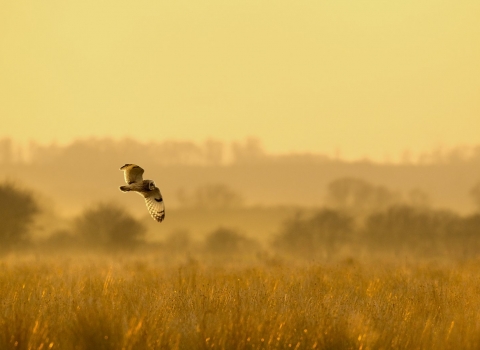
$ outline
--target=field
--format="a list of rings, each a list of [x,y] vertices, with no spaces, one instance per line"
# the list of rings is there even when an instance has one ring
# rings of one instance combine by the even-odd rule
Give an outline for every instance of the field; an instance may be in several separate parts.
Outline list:
[[[28,258],[4,258],[0,264],[0,299],[2,304],[0,318],[0,349],[301,349],[479,349],[480,342],[480,263],[476,261],[444,264],[432,263],[361,263],[350,260],[333,264],[295,264],[271,258],[245,263],[184,261],[167,265],[149,257],[127,258],[103,257],[50,259],[38,257]]]

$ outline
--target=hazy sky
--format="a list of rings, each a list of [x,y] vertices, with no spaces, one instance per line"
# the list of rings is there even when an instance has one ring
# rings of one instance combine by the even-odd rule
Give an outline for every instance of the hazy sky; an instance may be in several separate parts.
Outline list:
[[[145,140],[188,139],[199,141],[212,138],[228,141],[252,136],[260,138],[269,152],[309,151],[330,154],[339,148],[345,158],[398,156],[405,148],[417,153],[442,145],[450,146],[480,143],[480,0],[404,0],[400,1],[344,0],[287,1],[283,0],[125,1],[114,0],[50,1],[25,1],[3,0],[0,15],[0,136],[24,140],[67,142],[75,138],[93,136],[132,137]]]

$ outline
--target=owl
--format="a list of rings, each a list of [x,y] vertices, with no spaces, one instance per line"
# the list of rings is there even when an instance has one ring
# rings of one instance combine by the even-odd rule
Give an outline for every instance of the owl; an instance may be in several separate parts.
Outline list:
[[[119,169],[124,171],[124,175],[127,186],[120,186],[120,191],[125,192],[132,191],[137,193],[144,197],[147,208],[152,218],[158,222],[162,222],[165,217],[165,208],[163,198],[159,189],[152,180],[143,180],[144,169],[134,164],[126,164]]]

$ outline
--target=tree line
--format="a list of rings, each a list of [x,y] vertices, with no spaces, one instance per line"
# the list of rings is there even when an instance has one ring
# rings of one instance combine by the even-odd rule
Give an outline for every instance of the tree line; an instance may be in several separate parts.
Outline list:
[[[351,178],[341,178],[330,183],[328,191],[328,206],[311,210],[297,209],[279,228],[268,246],[264,246],[234,229],[227,227],[219,227],[208,234],[202,242],[195,242],[188,231],[172,232],[163,243],[153,245],[146,240],[147,227],[123,208],[111,203],[101,203],[89,207],[72,220],[68,228],[56,230],[41,240],[31,240],[36,216],[43,210],[32,192],[11,182],[0,183],[0,253],[41,248],[46,251],[84,251],[106,253],[141,250],[154,248],[165,254],[203,253],[208,255],[229,257],[260,254],[264,252],[305,259],[330,259],[345,253],[350,255],[376,253],[395,256],[406,255],[425,257],[439,257],[466,258],[477,257],[480,253],[480,212],[462,216],[452,211],[431,208],[425,194],[415,192],[410,196],[404,196],[381,186],[375,186],[363,180]],[[479,201],[480,192],[477,186],[472,189],[472,199]],[[218,201],[218,209],[223,208],[227,202]],[[228,194],[236,199],[235,194],[223,189]],[[213,207],[203,208],[197,210],[211,210]]]
[[[77,140],[67,145],[59,145],[54,143],[49,145],[42,145],[31,141],[27,146],[21,147],[14,143],[10,138],[0,139],[0,164],[27,163],[39,164],[43,163],[60,162],[68,164],[73,160],[80,161],[87,160],[94,161],[99,158],[112,159],[119,157],[144,160],[148,163],[153,162],[160,165],[207,165],[216,166],[228,163],[239,163],[260,161],[267,158],[260,141],[254,138],[248,138],[244,141],[227,143],[213,139],[198,143],[190,141],[181,141],[169,140],[157,142],[141,142],[128,138],[120,140],[94,138]]]
[[[270,154],[265,151],[260,140],[256,138],[251,137],[241,141],[237,141],[229,143],[214,139],[208,139],[203,142],[172,140],[149,142],[142,142],[127,138],[116,140],[108,138],[99,138],[79,139],[65,145],[56,144],[42,145],[33,141],[26,145],[21,146],[9,138],[0,139],[0,164],[62,162],[72,160],[95,159],[99,157],[112,158],[119,156],[135,159],[141,158],[151,160],[160,165],[206,165],[215,166],[234,163],[239,164],[262,162],[306,163],[311,162],[339,162],[338,155],[329,156],[320,154],[306,153],[300,153],[277,155]],[[480,162],[480,145],[472,147],[459,147],[451,149],[444,149],[440,148],[420,154],[414,157],[410,151],[406,151],[400,157],[400,164],[456,164],[464,162]],[[370,162],[366,159],[358,162]]]

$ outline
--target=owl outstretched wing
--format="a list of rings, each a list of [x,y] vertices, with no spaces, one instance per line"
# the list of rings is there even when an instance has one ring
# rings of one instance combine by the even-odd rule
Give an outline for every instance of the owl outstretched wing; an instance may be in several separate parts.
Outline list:
[[[165,217],[165,207],[164,203],[163,198],[158,187],[154,187],[156,188],[152,191],[147,192],[149,193],[144,193],[145,201],[147,208],[153,219],[159,222],[163,221]]]
[[[133,164],[126,164],[119,169],[124,171],[125,182],[130,185],[130,184],[135,183],[140,183],[144,180],[142,176],[144,172],[144,169],[143,169],[137,165]]]

